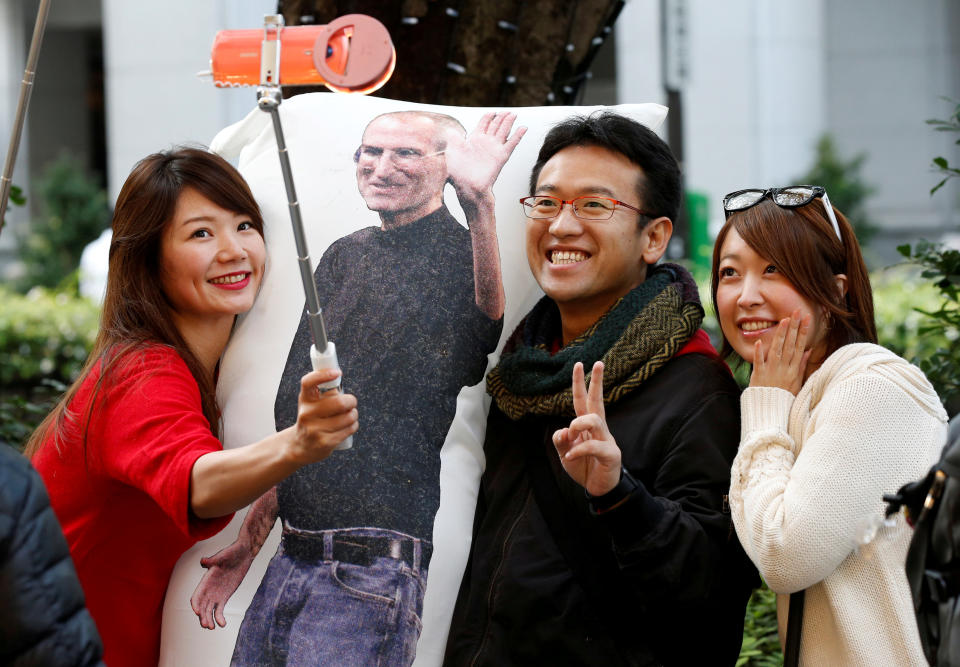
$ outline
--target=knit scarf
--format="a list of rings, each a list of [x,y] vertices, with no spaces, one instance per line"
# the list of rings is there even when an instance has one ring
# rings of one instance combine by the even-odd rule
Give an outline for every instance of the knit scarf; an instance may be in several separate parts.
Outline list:
[[[697,331],[704,316],[695,281],[684,268],[674,264],[661,264],[652,268],[645,281],[620,299],[597,322],[555,354],[550,355],[550,345],[561,336],[560,313],[555,303],[546,296],[539,301],[507,341],[500,362],[487,376],[487,390],[502,411],[514,421],[527,414],[573,416],[572,371],[576,362],[583,362],[588,380],[592,366],[597,359],[604,362],[604,403],[614,402],[643,383],[679,351]]]

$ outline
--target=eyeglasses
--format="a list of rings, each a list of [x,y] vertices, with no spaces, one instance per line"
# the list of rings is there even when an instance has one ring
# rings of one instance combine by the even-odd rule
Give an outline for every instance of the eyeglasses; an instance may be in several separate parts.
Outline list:
[[[526,217],[533,219],[551,219],[557,217],[565,204],[570,204],[576,217],[587,220],[603,220],[610,219],[618,206],[632,210],[645,217],[656,217],[651,214],[624,202],[611,198],[595,196],[582,196],[569,200],[564,200],[557,197],[542,195],[524,197],[519,200],[521,204]]]
[[[361,145],[356,150],[353,156],[354,163],[369,165],[386,156],[394,167],[411,166],[424,159],[444,154],[445,150],[425,155],[415,148],[403,148],[389,149],[376,146]]]
[[[744,189],[730,193],[724,197],[723,202],[725,217],[729,217],[731,213],[747,209],[756,205],[768,196],[779,206],[783,208],[794,208],[806,205],[818,197],[822,198],[825,209],[837,237],[842,242],[842,238],[835,214],[825,189],[821,186],[803,185],[796,185],[779,188],[759,189]]]

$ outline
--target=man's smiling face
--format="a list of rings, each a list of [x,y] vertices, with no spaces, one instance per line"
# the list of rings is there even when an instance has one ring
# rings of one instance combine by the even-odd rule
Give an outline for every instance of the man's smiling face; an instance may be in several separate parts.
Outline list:
[[[638,213],[618,206],[609,220],[584,220],[575,216],[571,205],[565,204],[555,218],[544,220],[527,219],[526,245],[528,261],[533,275],[545,293],[557,303],[563,313],[568,307],[598,320],[615,301],[645,280],[649,240],[645,230],[646,217],[638,221]],[[558,152],[544,165],[537,181],[535,194],[552,196],[567,200],[586,195],[613,198],[643,209],[643,202],[638,202],[638,184],[643,177],[643,170],[623,155],[602,147],[573,145]]]
[[[439,129],[430,118],[413,115],[394,116],[388,115],[376,119],[367,126],[356,157],[357,163],[356,173],[359,191],[369,209],[380,213],[384,223],[395,226],[412,222],[438,209],[443,204],[443,190],[447,177],[443,154],[438,154],[440,143],[437,139]]]

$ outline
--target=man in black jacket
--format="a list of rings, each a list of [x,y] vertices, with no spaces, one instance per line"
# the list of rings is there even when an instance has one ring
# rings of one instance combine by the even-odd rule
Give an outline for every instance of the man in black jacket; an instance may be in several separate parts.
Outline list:
[[[608,113],[564,121],[548,133],[530,177],[531,196],[525,199],[527,258],[534,276],[546,294],[515,331],[487,382],[493,399],[484,446],[488,464],[480,486],[471,557],[458,599],[447,649],[447,665],[573,664],[588,665],[734,664],[740,649],[744,609],[756,576],[733,535],[725,500],[731,463],[739,440],[738,387],[699,326],[703,316],[695,284],[684,268],[659,262],[669,242],[681,195],[679,168],[668,147],[652,131],[623,116]]]

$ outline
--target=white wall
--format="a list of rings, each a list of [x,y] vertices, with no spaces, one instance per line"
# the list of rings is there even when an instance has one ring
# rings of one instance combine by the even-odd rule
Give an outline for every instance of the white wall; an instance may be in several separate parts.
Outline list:
[[[715,227],[723,219],[719,201],[729,190],[789,183],[810,166],[815,140],[825,128],[826,116],[824,94],[825,47],[823,0],[795,0],[789,4],[767,0],[686,0],[687,74],[682,88],[684,123],[684,166],[687,189],[705,192],[711,200],[711,222]],[[619,102],[663,101],[660,46],[660,0],[631,0],[617,23]]]
[[[721,223],[720,197],[730,190],[792,183],[813,164],[815,142],[823,132],[832,134],[843,159],[866,151],[863,179],[877,190],[867,207],[872,219],[883,227],[886,237],[878,239],[882,256],[892,259],[895,242],[924,235],[933,238],[960,224],[960,184],[952,183],[931,199],[929,189],[940,179],[929,170],[932,157],[942,155],[954,163],[960,161],[960,149],[953,145],[956,136],[931,131],[925,119],[946,117],[956,104],[942,101],[944,96],[960,101],[960,4],[953,0],[847,0],[830,3],[820,0],[795,0],[789,4],[772,0],[670,0],[684,3],[687,20],[688,73],[683,86],[686,187],[708,194],[713,227]],[[617,24],[618,99],[622,102],[665,101],[660,70],[660,0],[630,0]]]
[[[617,70],[617,99],[619,103],[637,103],[652,102],[666,104],[661,75],[659,0],[629,0],[615,23]]]
[[[928,191],[940,179],[929,170],[932,157],[943,155],[956,161],[957,151],[951,145],[957,136],[932,131],[924,120],[946,117],[955,105],[941,100],[945,96],[960,101],[957,46],[960,42],[960,11],[955,0],[917,0],[907,3],[896,0],[848,0],[830,4],[828,30],[828,125],[844,154],[868,153],[862,174],[877,190],[868,207],[872,219],[883,227],[906,227],[908,236],[934,235],[945,226],[960,224],[957,213],[960,206],[955,185],[931,198]]]
[[[92,119],[88,110],[86,97],[90,94],[88,78],[88,40],[96,34],[83,30],[63,29],[51,24],[46,30],[28,115],[31,131],[27,154],[30,165],[30,174],[36,179],[50,162],[66,150],[80,160],[82,164],[92,164],[92,154],[101,147],[91,145],[95,138],[91,129]]]
[[[799,0],[788,5],[758,0],[727,3],[714,3],[698,0],[691,15],[691,63],[687,97],[687,186],[709,194],[711,205],[711,221],[716,224],[723,219],[719,201],[729,190],[791,183],[810,163],[816,138],[823,131],[825,118],[822,86],[813,83],[823,78],[823,44],[820,0]]]
[[[67,2],[51,0],[28,113],[21,153],[27,161],[30,176],[35,179],[49,162],[66,149],[86,163],[90,163],[92,133],[88,125],[89,115],[84,107],[87,103],[89,66],[89,46],[86,41],[99,30],[102,21],[100,0],[71,0]],[[10,72],[18,76],[23,71],[39,8],[39,0],[23,0],[13,3],[20,6],[20,42],[22,50],[17,67]],[[21,180],[29,180],[25,174]]]
[[[185,142],[208,144],[217,131],[242,117],[257,104],[254,89],[225,90],[215,88],[210,80],[196,78],[195,73],[208,69],[210,50],[215,33],[222,29],[254,28],[262,26],[262,15],[275,12],[276,0],[171,0],[161,3],[145,3],[126,0],[103,0],[109,194],[113,200],[134,163],[149,153]]]
[[[25,66],[26,52],[21,25],[24,19],[21,3],[11,0],[0,0],[0,171],[5,163]],[[17,225],[24,224],[28,217],[28,209],[9,205],[5,216],[7,224],[0,233],[0,259],[9,255],[14,247],[14,229]],[[26,148],[21,144],[12,179],[14,184],[25,187],[27,169]]]

